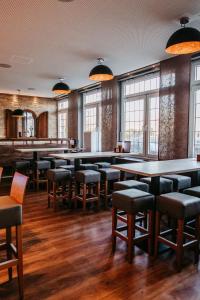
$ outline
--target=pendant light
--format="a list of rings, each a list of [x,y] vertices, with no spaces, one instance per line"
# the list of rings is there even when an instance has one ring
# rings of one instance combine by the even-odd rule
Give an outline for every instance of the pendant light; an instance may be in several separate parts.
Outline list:
[[[89,75],[89,79],[91,80],[98,81],[105,81],[110,80],[114,78],[112,70],[110,68],[103,64],[104,60],[103,58],[98,58],[97,61],[98,61],[98,65],[94,67],[91,71]]]
[[[182,54],[188,54],[200,51],[200,34],[199,30],[196,29],[191,27],[185,27],[186,24],[190,22],[188,17],[183,17],[180,19],[180,23],[182,28],[176,31],[169,39],[167,43],[165,51],[170,54],[175,54],[177,55]]]
[[[13,111],[12,116],[13,117],[19,118],[23,118],[24,116],[24,111],[20,109],[17,109]]]
[[[53,92],[57,95],[69,94],[71,91],[69,87],[66,83],[62,82],[64,81],[64,78],[59,78],[60,82],[57,83],[57,85],[56,83],[52,89]]]
[[[19,118],[23,118],[24,116],[24,111],[20,108],[17,109],[12,112],[12,117]],[[18,98],[19,96],[21,91],[19,88],[17,91],[18,93]]]

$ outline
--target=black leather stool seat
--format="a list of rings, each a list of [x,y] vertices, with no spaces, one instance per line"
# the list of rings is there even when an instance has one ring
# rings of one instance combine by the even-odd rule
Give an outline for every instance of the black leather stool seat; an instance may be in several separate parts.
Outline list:
[[[193,217],[199,214],[200,214],[200,199],[196,197],[176,192],[172,192],[174,193],[170,193],[162,195],[158,198],[157,203],[157,210],[163,213],[169,214],[172,217],[178,219],[183,219],[189,217]]]
[[[114,183],[114,190],[116,191],[118,190],[133,189],[133,188],[147,192],[149,191],[149,185],[145,183],[139,181],[133,180],[128,180],[124,181],[119,181]]]
[[[101,178],[104,180],[113,181],[111,180],[115,181],[113,180],[119,180],[120,178],[120,171],[110,168],[101,168],[103,169],[99,169],[99,171],[101,174]]]
[[[171,174],[173,175],[163,175],[162,177],[173,181],[173,184],[174,190],[181,190],[186,189],[191,187],[191,179],[190,177],[176,174]]]
[[[200,197],[200,186],[194,186],[196,187],[189,188],[184,190],[183,192],[186,194],[197,197]]]
[[[9,196],[2,196],[0,199],[0,228],[6,228],[14,226],[21,225],[22,223],[22,205],[19,204],[15,201]]]
[[[60,182],[67,181],[71,179],[71,171],[62,169],[49,169],[47,172],[47,178],[49,181],[56,182]]]
[[[16,171],[17,170],[25,170],[29,169],[31,165],[30,161],[26,160],[21,160],[23,161],[17,161],[14,163]]]
[[[102,168],[110,168],[111,164],[112,163],[106,162],[98,162],[94,164],[97,165],[99,169]]]
[[[112,201],[113,207],[126,211],[128,213],[132,214],[136,214],[140,212],[148,210],[152,210],[154,207],[154,197],[152,194],[136,189],[126,189],[128,190],[118,191],[114,192],[112,196]]]
[[[39,161],[35,161],[35,163],[36,169],[41,170],[46,170],[51,168],[51,164],[50,161],[41,160]]]
[[[60,166],[62,166],[67,165],[67,161],[65,160],[59,159],[55,159],[51,162],[52,164],[52,168],[60,168]]]
[[[45,157],[41,157],[40,160],[43,160],[52,161],[56,158],[48,156],[47,156]]]
[[[160,181],[160,194],[169,193],[173,191],[173,181],[168,179],[162,178],[161,176]],[[150,177],[144,177],[146,178],[141,178],[140,181],[145,183],[149,184],[149,188],[150,192],[152,192],[151,179]]]
[[[100,182],[100,173],[96,171],[92,170],[80,170],[82,171],[77,171],[75,174],[75,180],[80,183],[85,183],[85,184],[89,183],[93,183]]]
[[[71,171],[72,175],[74,173],[75,169],[74,165],[63,165],[58,168]]]
[[[82,170],[92,170],[97,171],[98,170],[98,166],[94,164],[87,163],[85,164],[80,164],[79,169]]]

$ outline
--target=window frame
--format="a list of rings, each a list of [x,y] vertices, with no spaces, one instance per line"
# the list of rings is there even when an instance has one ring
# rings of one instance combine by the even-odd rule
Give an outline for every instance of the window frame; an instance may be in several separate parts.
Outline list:
[[[68,108],[69,102],[68,98],[60,100],[57,103],[57,134],[58,138],[63,139],[68,139]],[[60,137],[59,122],[59,115],[61,114],[65,114],[66,116],[66,136],[64,137]],[[66,106],[62,108],[59,108],[59,104],[64,103],[66,102]]]
[[[195,82],[195,70],[196,66],[200,66],[200,61],[199,59],[197,60],[192,62],[191,65],[191,72],[190,91],[190,97],[189,116],[189,131],[188,144],[189,142],[188,149],[188,157],[195,157],[194,152],[195,140],[195,136],[196,118],[196,113],[195,108],[196,104],[195,100],[195,94],[197,90],[200,90],[200,80],[196,80]]]
[[[129,79],[121,81],[121,86],[120,117],[120,140],[124,141],[124,133],[125,125],[124,116],[125,118],[124,104],[127,99],[136,99],[143,98],[144,100],[144,120],[143,141],[143,153],[134,153],[135,156],[142,157],[146,157],[154,159],[158,159],[158,153],[155,155],[147,153],[149,152],[149,143],[148,145],[150,131],[149,128],[149,122],[150,118],[149,114],[149,99],[154,96],[159,98],[159,88],[142,92],[131,94],[126,96],[124,90],[125,92],[125,83],[130,80],[134,80],[134,77],[133,79]],[[155,72],[150,74],[139,76],[135,79],[139,81],[139,79],[144,79],[145,81],[145,78],[150,79],[154,77],[160,76],[160,72]],[[159,127],[158,129],[158,143],[159,141]]]

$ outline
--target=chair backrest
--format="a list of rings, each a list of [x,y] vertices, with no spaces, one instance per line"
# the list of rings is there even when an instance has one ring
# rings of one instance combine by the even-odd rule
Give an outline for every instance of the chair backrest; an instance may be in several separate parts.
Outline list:
[[[23,203],[25,192],[29,177],[28,179],[28,177],[17,172],[15,172],[12,183],[11,187],[10,196],[17,202],[21,204]]]
[[[3,169],[4,168],[0,167],[0,183],[2,178]]]

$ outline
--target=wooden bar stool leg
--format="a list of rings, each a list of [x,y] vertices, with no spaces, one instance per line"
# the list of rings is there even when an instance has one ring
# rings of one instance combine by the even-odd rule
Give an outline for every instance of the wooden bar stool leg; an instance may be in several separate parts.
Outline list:
[[[181,271],[182,262],[183,254],[183,239],[184,225],[184,221],[183,219],[179,219],[178,221],[177,236],[177,247],[176,254],[177,268],[178,272]]]
[[[194,255],[195,264],[198,264],[199,260],[199,250],[200,234],[200,216],[198,216],[196,217],[195,228],[195,235],[197,239],[198,242],[197,243],[195,250],[195,257]]]
[[[128,262],[131,263],[132,263],[134,251],[133,246],[134,246],[134,242],[133,240],[135,233],[135,215],[129,214],[127,214],[127,218],[128,234]]]
[[[55,212],[57,208],[57,204],[56,201],[57,203],[56,198],[56,184],[57,183],[53,182],[53,207]]]
[[[149,216],[147,213],[146,218],[146,220],[148,216],[148,231],[149,235],[148,242],[148,254],[151,256],[153,253],[153,213],[150,209],[149,214]]]
[[[117,210],[114,206],[112,209],[112,253],[114,253],[116,249],[116,238],[115,231],[117,227]]]
[[[23,226],[20,225],[16,226],[16,244],[17,252],[18,262],[17,269],[18,277],[19,291],[20,299],[23,299],[24,295],[23,280],[23,258],[22,241],[22,227]]]
[[[107,210],[108,206],[108,182],[109,181],[105,180],[104,185],[105,200],[105,207]]]
[[[96,185],[96,194],[98,199],[97,200],[97,208],[100,209],[100,183],[99,181]]]
[[[156,215],[155,230],[155,238],[154,253],[154,258],[156,259],[158,255],[158,249],[159,243],[158,238],[160,234],[160,227],[161,215],[159,211],[156,211]]]
[[[48,208],[50,208],[50,197],[51,187],[51,183],[48,179],[47,185],[48,193]]]
[[[83,209],[85,212],[86,208],[86,204],[87,190],[87,184],[84,183],[83,186]]]
[[[12,258],[12,250],[10,249],[10,245],[12,241],[12,234],[11,227],[7,228],[6,229],[6,235],[7,251],[7,260],[11,260]],[[8,268],[8,271],[9,281],[13,280],[12,279],[12,267],[10,268]]]

